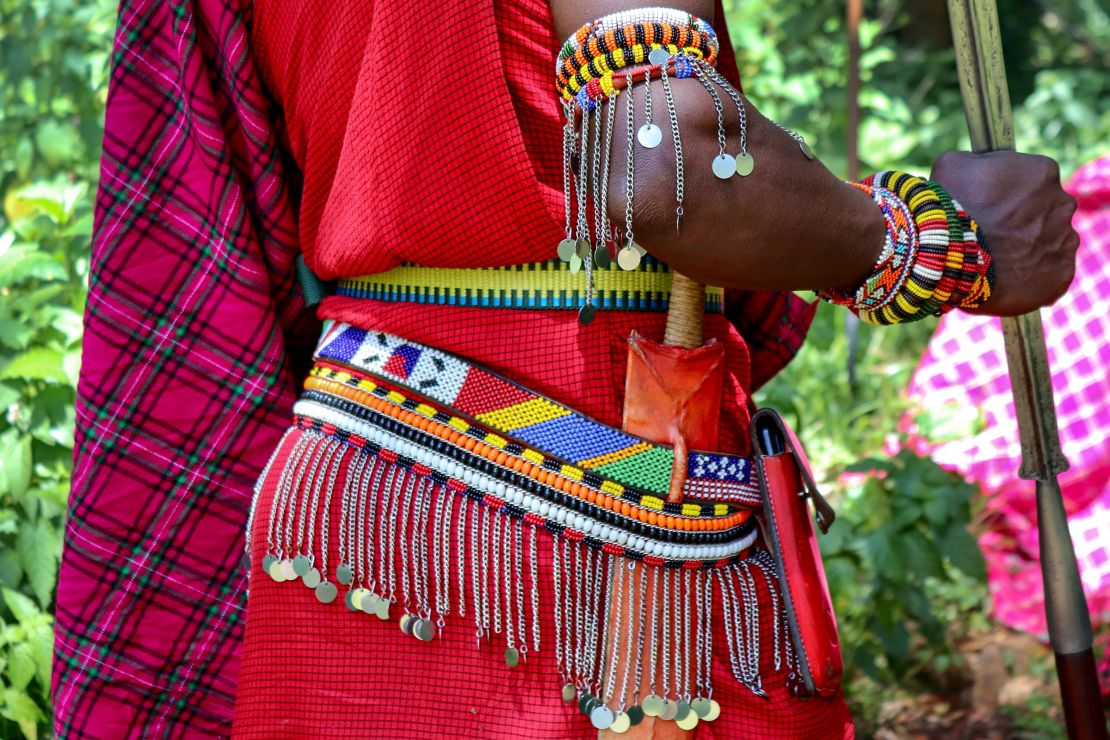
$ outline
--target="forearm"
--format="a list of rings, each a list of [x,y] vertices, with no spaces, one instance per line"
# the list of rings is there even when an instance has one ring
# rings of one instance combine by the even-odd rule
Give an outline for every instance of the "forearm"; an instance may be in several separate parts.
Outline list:
[[[857,285],[870,271],[883,241],[884,225],[881,213],[867,196],[841,182],[822,165],[803,156],[795,141],[761,115],[746,100],[748,148],[757,163],[752,175],[721,180],[712,175],[711,162],[719,152],[716,113],[710,96],[697,80],[671,80],[685,170],[682,228],[676,229],[676,162],[661,82],[652,83],[653,119],[663,130],[663,144],[651,150],[637,145],[633,151],[635,171],[633,230],[637,242],[684,274],[717,285],[758,289],[797,289],[842,288]],[[627,97],[618,97],[612,146],[608,206],[613,222],[623,225],[626,199]],[[574,0],[551,0],[558,32],[567,37],[589,19],[639,5],[628,2],[587,3]],[[738,151],[738,118],[734,103],[722,95],[729,154]],[[672,4],[712,22],[713,1],[683,1]],[[635,129],[644,123],[645,86],[635,86]]]

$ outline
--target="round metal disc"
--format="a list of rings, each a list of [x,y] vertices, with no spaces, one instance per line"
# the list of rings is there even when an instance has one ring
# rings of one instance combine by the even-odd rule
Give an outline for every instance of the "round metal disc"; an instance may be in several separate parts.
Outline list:
[[[613,723],[615,716],[613,711],[607,706],[601,705],[592,710],[590,714],[590,720],[592,725],[599,730],[604,730],[609,728]]]
[[[617,258],[617,262],[621,269],[628,271],[632,271],[637,268],[641,260],[641,255],[636,249],[625,246],[618,253]]]
[[[311,565],[309,559],[303,555],[297,555],[292,562],[292,567],[296,576],[300,577],[307,573]]]
[[[592,251],[592,245],[588,239],[578,239],[576,242],[575,252],[581,260],[586,260],[590,255]]]
[[[704,718],[705,721],[710,722],[715,720],[720,716],[721,710],[719,703],[715,700],[710,699],[709,702],[710,707]]]
[[[518,667],[520,660],[520,655],[518,650],[513,647],[508,647],[505,652],[505,661],[508,667],[513,668]]]
[[[402,615],[399,621],[399,627],[404,634],[412,635],[412,624],[415,619],[414,615],[408,614]]]
[[[655,717],[660,716],[665,704],[664,700],[660,697],[654,694],[650,694],[642,702],[641,707],[645,715]]]
[[[423,619],[419,619],[413,627],[413,634],[422,641],[427,642],[432,640],[435,633],[434,626],[429,620]]]
[[[578,321],[583,325],[587,325],[591,323],[596,314],[596,310],[592,304],[585,304],[580,309],[578,313]]]
[[[269,572],[270,566],[278,561],[275,555],[270,554],[265,556],[262,560],[261,567],[264,572]]]
[[[588,716],[593,707],[596,700],[593,696],[587,693],[583,693],[580,697],[578,703],[579,709],[582,714]]]
[[[267,569],[268,575],[276,582],[282,582],[285,580],[281,566],[280,561],[274,560]]]
[[[684,719],[693,712],[689,704],[683,701],[679,701],[677,704],[677,709],[675,719],[680,720]]]
[[[678,708],[678,703],[671,700],[665,700],[658,716],[662,719],[670,721],[676,719]]]
[[[367,615],[376,615],[379,599],[373,592],[367,592],[362,598],[360,604],[360,610]]]
[[[332,582],[324,582],[316,586],[315,591],[316,598],[322,603],[330,603],[335,600],[337,593],[337,587]]]
[[[344,563],[339,565],[336,570],[336,580],[343,585],[350,585],[353,581],[353,571],[350,565]]]
[[[355,611],[361,611],[363,598],[370,592],[363,588],[356,588],[351,592],[350,601],[351,605]]]
[[[704,719],[708,714],[710,707],[710,700],[703,697],[695,698],[691,703],[691,708],[700,718]]]
[[[808,160],[812,160],[816,159],[815,154],[809,145],[803,140],[799,142],[799,146],[801,150]]]
[[[648,58],[649,63],[653,65],[658,66],[665,64],[669,61],[671,55],[666,49],[660,48],[655,48],[649,53]]]
[[[749,152],[743,152],[735,156],[736,173],[745,178],[754,172],[755,162],[754,158]]]
[[[577,254],[573,254],[569,261],[569,272],[572,274],[576,274],[581,270],[582,266],[582,260]]]
[[[645,713],[643,709],[638,705],[634,705],[626,710],[626,713],[632,726],[636,726],[643,720]]]
[[[726,180],[730,178],[736,173],[737,169],[736,158],[722,152],[712,161],[712,170],[714,175],[719,179]]]
[[[293,568],[292,561],[288,560],[281,560],[279,566],[281,568],[282,580],[287,581],[295,579],[297,576]]]
[[[617,713],[614,718],[608,729],[617,734],[622,734],[632,727],[628,713],[622,711]]]
[[[650,149],[658,147],[662,140],[662,132],[661,128],[653,123],[643,124],[638,130],[637,135],[638,142],[644,147]]]
[[[320,572],[316,567],[311,567],[302,577],[302,581],[305,586],[311,589],[315,589],[320,584],[322,579]]]
[[[569,261],[571,255],[575,253],[576,248],[576,244],[575,240],[569,239],[564,239],[558,243],[557,252],[560,259],[564,261]]]
[[[593,258],[596,266],[601,269],[607,269],[611,262],[611,255],[607,246],[601,244],[594,252]]]
[[[353,605],[352,601],[353,591],[348,591],[345,595],[344,600],[345,606],[351,611],[357,611],[356,607]]]
[[[563,701],[569,703],[574,701],[577,693],[575,686],[572,683],[568,683],[563,686],[561,694]]]
[[[681,729],[685,731],[693,730],[699,724],[699,716],[694,712],[688,710],[685,716],[680,719],[676,718],[676,725]]]
[[[391,602],[387,599],[383,598],[379,598],[377,606],[376,615],[379,619],[385,621],[389,619],[389,613]]]

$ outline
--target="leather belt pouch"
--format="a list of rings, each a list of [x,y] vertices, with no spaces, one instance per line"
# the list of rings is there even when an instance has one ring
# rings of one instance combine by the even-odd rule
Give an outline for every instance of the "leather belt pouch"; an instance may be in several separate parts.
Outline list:
[[[839,690],[843,666],[835,617],[808,501],[815,505],[815,517],[823,532],[827,530],[835,515],[814,484],[805,456],[793,433],[773,409],[760,409],[752,418],[753,453],[758,469],[762,495],[765,535],[776,562],[781,593],[788,619],[795,663],[793,687],[797,695],[828,696]]]

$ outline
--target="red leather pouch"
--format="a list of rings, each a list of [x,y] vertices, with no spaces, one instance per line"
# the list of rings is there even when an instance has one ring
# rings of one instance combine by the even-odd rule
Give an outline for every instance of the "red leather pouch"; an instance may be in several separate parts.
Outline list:
[[[795,663],[793,688],[797,694],[805,696],[826,696],[838,692],[843,668],[837,625],[808,502],[813,501],[817,524],[826,532],[836,515],[816,488],[804,454],[793,433],[773,409],[761,409],[752,416],[753,449],[762,494],[764,534],[776,562],[780,590],[787,616]]]

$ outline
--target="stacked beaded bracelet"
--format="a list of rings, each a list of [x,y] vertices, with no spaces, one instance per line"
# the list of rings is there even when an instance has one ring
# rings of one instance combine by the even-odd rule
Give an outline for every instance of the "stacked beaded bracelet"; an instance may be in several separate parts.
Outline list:
[[[868,193],[882,210],[887,227],[886,240],[872,273],[855,292],[847,293],[828,289],[819,294],[828,301],[847,306],[868,323],[889,325],[940,315],[955,308],[975,308],[990,298],[994,282],[994,270],[988,247],[978,226],[938,183],[901,172],[881,172],[855,186]]]
[[[748,148],[744,97],[715,68],[719,50],[718,36],[707,22],[682,11],[665,8],[646,8],[611,14],[580,27],[563,45],[556,62],[556,87],[563,101],[566,120],[564,131],[563,183],[565,207],[564,239],[559,243],[558,254],[573,273],[585,269],[587,278],[586,301],[579,311],[579,320],[587,324],[594,317],[593,268],[609,269],[614,254],[620,269],[635,270],[645,251],[634,241],[635,148],[654,149],[662,144],[664,136],[653,110],[651,80],[660,79],[675,161],[675,227],[680,231],[684,210],[686,166],[670,79],[696,78],[712,98],[717,117],[718,154],[708,165],[716,178],[746,177],[755,170],[755,160]],[[624,230],[621,234],[607,218],[609,172],[616,100],[626,92],[627,134]],[[740,127],[736,151],[731,150],[724,122],[725,97],[736,109]],[[645,93],[643,122],[637,129],[633,87],[642,82]],[[811,160],[815,156],[801,136],[783,129],[797,141],[803,154]]]

